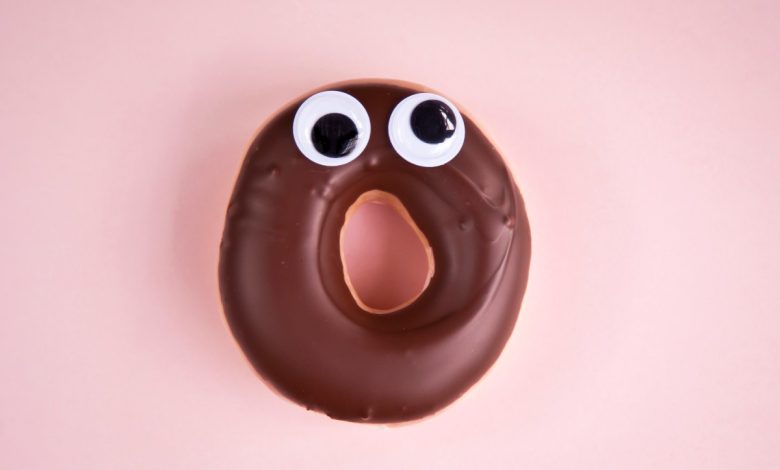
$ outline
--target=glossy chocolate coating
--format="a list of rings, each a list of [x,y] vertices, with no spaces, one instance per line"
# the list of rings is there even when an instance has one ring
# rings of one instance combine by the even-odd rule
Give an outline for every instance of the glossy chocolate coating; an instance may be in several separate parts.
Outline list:
[[[396,104],[413,93],[427,91],[406,83],[369,81],[338,84],[324,89],[343,91],[358,99],[369,113],[373,129],[366,150],[355,160],[340,167],[323,167],[303,157],[293,141],[292,121],[302,99],[282,110],[261,129],[248,150],[229,205],[221,249],[219,276],[224,310],[233,333],[255,370],[279,392],[304,406],[337,419],[365,422],[402,422],[430,415],[458,398],[482,376],[498,357],[514,327],[526,285],[530,258],[530,232],[522,198],[499,153],[468,117],[464,116],[466,136],[462,151],[448,164],[432,168],[417,167],[397,155],[388,139],[387,122]],[[338,240],[347,209],[361,194],[377,189],[397,196],[431,244],[436,270],[426,290],[411,304],[393,313],[371,314],[360,308],[346,285]]]

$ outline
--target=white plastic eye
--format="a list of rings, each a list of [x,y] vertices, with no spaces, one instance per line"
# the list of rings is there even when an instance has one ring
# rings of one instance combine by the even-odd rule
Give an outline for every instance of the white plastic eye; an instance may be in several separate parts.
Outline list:
[[[349,94],[337,91],[324,91],[307,98],[299,107],[293,120],[293,134],[296,145],[306,158],[318,164],[326,166],[338,166],[351,162],[362,153],[368,142],[371,129],[369,115],[361,103]]]
[[[396,152],[403,158],[413,164],[424,167],[435,167],[445,164],[454,158],[462,148],[465,138],[465,129],[462,117],[454,104],[439,95],[428,93],[418,93],[404,99],[394,108],[389,121],[389,138]]]

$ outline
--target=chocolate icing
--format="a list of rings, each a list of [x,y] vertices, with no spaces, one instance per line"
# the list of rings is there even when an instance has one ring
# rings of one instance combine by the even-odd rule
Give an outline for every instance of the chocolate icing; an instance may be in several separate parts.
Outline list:
[[[395,153],[387,134],[387,123],[394,106],[407,96],[425,90],[407,83],[367,81],[337,84],[323,89],[343,91],[358,99],[369,113],[373,129],[366,150],[355,160],[343,166],[323,167],[303,157],[293,141],[292,121],[301,99],[282,110],[261,129],[248,150],[228,208],[220,255],[219,276],[224,311],[234,336],[258,373],[282,394],[304,406],[342,420],[379,423],[414,420],[433,413],[458,398],[481,377],[499,356],[514,326],[526,286],[530,255],[530,231],[521,195],[497,150],[468,117],[464,116],[466,138],[462,150],[450,163],[429,169],[410,164]],[[436,269],[428,287],[413,303],[393,313],[371,314],[360,308],[346,285],[338,241],[346,210],[361,194],[376,189],[398,197],[432,246]]]

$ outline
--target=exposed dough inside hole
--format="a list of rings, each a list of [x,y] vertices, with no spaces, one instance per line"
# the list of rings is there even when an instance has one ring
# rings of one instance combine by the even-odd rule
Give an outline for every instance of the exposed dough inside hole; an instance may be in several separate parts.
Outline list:
[[[362,194],[346,211],[345,222],[340,231],[340,251],[345,281],[357,304],[366,312],[379,314],[393,312],[405,307],[415,301],[428,286],[435,269],[433,254],[429,242],[398,198],[391,194],[380,190],[372,190]]]

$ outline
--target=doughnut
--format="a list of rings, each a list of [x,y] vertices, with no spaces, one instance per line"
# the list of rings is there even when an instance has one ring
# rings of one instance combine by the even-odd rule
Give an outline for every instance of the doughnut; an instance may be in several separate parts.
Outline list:
[[[485,374],[501,353],[515,325],[527,283],[531,249],[529,222],[519,190],[495,145],[448,99],[419,85],[395,81],[365,80],[337,83],[305,95],[280,111],[262,126],[247,149],[228,207],[219,258],[219,284],[224,313],[232,334],[261,379],[275,391],[300,405],[339,420],[374,423],[396,423],[417,420],[439,411],[460,397]],[[386,203],[398,211],[420,238],[430,262],[427,282],[420,295],[393,309],[378,310],[363,303],[352,286],[343,260],[342,245],[347,218],[361,205],[372,201]]]

